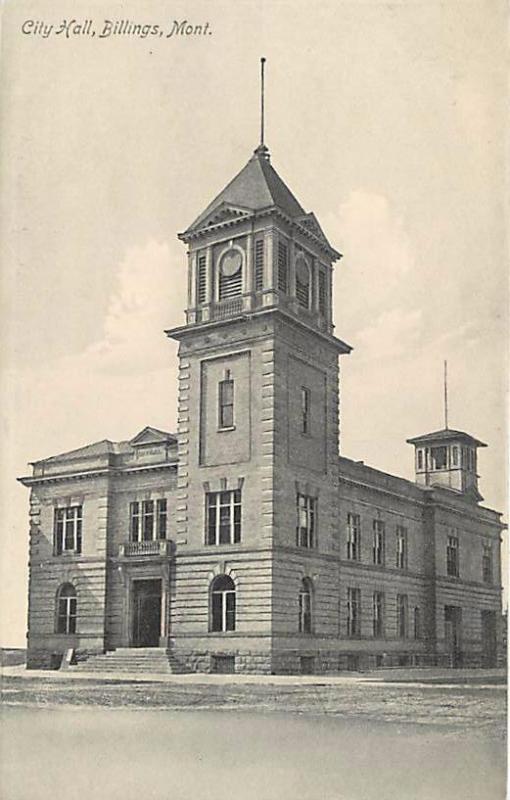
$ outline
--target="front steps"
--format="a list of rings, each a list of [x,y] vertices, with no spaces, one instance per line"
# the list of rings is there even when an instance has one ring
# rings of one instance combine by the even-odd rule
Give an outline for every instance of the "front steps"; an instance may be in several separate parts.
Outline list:
[[[123,673],[128,674],[144,673],[153,674],[181,674],[186,671],[172,654],[168,653],[166,648],[150,647],[148,648],[121,648],[102,654],[95,655],[79,661],[76,665],[70,667],[71,672]]]

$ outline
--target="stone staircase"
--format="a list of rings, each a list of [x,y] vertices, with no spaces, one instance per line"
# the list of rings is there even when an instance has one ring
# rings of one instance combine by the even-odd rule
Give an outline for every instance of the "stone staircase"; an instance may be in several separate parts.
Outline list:
[[[85,672],[133,674],[144,673],[159,675],[182,674],[186,671],[174,656],[164,648],[150,647],[146,648],[118,648],[113,651],[88,657],[69,668],[73,672]]]

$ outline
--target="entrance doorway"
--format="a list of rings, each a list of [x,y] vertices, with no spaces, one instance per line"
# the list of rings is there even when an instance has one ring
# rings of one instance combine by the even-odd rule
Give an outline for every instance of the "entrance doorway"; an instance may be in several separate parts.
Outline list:
[[[492,668],[497,666],[497,643],[496,620],[496,616],[495,611],[487,610],[481,612],[482,634],[482,667]]]
[[[152,580],[137,580],[133,582],[133,589],[132,644],[136,647],[153,647],[159,645],[161,622],[161,605],[162,587],[160,578]]]
[[[461,607],[453,606],[445,606],[445,630],[446,650],[449,656],[450,662],[450,666],[455,667],[462,667],[461,635],[462,615],[462,611]]]

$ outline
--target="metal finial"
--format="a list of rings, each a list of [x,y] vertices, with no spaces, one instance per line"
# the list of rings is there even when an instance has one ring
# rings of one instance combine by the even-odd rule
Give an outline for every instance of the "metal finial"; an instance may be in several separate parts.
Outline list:
[[[447,362],[448,361],[444,360],[444,411],[445,425],[445,429],[448,429],[448,379],[447,366]]]
[[[262,56],[260,60],[261,66],[260,101],[260,146],[264,146],[264,79],[265,63],[266,59]]]

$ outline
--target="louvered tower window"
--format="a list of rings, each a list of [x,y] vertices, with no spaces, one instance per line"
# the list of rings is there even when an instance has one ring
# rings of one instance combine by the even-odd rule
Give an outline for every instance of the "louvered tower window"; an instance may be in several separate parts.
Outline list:
[[[197,271],[197,304],[200,305],[206,303],[207,293],[206,261],[206,255],[198,256]]]
[[[278,244],[278,289],[281,291],[286,293],[288,290],[288,250],[287,245],[281,241]]]
[[[219,299],[222,300],[241,295],[243,290],[242,281],[242,258],[241,254],[238,250],[232,249],[227,252],[221,260],[219,274]]]
[[[262,291],[264,284],[264,241],[260,239],[255,241],[255,291]]]
[[[319,312],[322,316],[326,316],[326,276],[323,270],[320,270],[318,278],[319,282],[318,287],[318,298]]]
[[[310,270],[304,258],[299,258],[296,264],[296,297],[299,304],[301,307],[308,309],[310,305]]]

